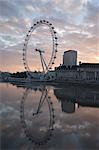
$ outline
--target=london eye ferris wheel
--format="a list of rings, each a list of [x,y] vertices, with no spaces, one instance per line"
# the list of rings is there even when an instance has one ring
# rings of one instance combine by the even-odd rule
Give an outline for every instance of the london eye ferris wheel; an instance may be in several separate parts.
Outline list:
[[[49,21],[43,20],[38,20],[40,21],[36,21],[31,27],[26,36],[23,49],[23,61],[24,67],[26,71],[28,76],[34,78],[33,73],[33,71],[39,72],[39,71],[43,73],[44,76],[50,69],[51,69],[54,64],[55,58],[56,60],[57,46],[58,46],[57,39],[57,34],[54,27],[53,26]]]

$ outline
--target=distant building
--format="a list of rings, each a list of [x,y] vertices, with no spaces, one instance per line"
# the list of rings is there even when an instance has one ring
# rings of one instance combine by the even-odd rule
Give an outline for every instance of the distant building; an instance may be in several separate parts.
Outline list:
[[[79,63],[81,64],[70,67],[67,67],[63,65],[59,66],[60,67],[55,68],[56,76],[56,80],[61,80],[65,81],[66,80],[75,80],[73,81],[78,80],[93,81],[99,81],[99,63]]]
[[[79,78],[87,80],[95,80],[99,81],[99,63],[80,63],[79,66],[80,67],[76,70],[79,71]]]
[[[64,66],[66,65],[62,65],[56,68],[55,69],[56,76],[56,80],[65,80],[63,81],[68,80],[73,80],[77,78],[77,67],[75,66],[70,67],[72,68],[68,67]]]
[[[5,80],[9,78],[10,76],[11,78],[11,73],[7,72],[1,72],[0,70],[0,80]]]
[[[77,63],[77,51],[73,50],[67,50],[69,51],[65,51],[63,57],[63,65],[59,65],[61,66],[55,68],[56,78],[55,76],[56,80],[63,80],[63,81],[67,80],[71,80],[73,81],[78,80],[93,81],[99,81],[99,63],[82,63],[80,62],[78,66]]]
[[[48,71],[45,77],[45,79],[51,81],[55,80],[56,75],[55,77],[55,71],[53,70],[50,71]]]
[[[73,50],[67,50],[69,51],[65,51],[63,57],[63,65],[64,65],[68,67],[69,66],[70,67],[76,65],[77,65],[77,51]]]

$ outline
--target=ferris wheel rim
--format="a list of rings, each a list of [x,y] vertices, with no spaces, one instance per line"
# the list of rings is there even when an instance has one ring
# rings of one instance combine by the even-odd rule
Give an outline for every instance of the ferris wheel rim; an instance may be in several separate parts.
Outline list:
[[[48,63],[48,69],[46,69],[46,71],[47,73],[49,69],[52,68],[52,64],[53,65],[56,58],[57,48],[58,44],[57,41],[58,37],[57,39],[57,33],[54,28],[52,24],[51,22],[50,24],[50,22],[43,19],[44,20],[35,21],[37,22],[32,25],[34,26],[31,26],[29,31],[28,32],[26,36],[24,45],[23,46],[23,64],[26,71],[28,75],[33,77],[33,76],[30,69],[28,65],[27,58],[27,49],[29,38],[31,37],[31,33],[33,33],[36,28],[42,26],[40,25],[45,25],[49,27],[52,39],[52,48],[51,55],[50,59]]]
[[[24,111],[24,104],[26,100],[26,97],[27,99],[29,92],[30,94],[30,90],[28,89],[27,88],[23,95],[21,102],[20,109],[20,116],[22,128],[24,129],[24,134],[25,132],[26,136],[28,139],[29,140],[36,145],[42,145],[46,143],[50,140],[50,136],[52,136],[52,133],[54,129],[54,120],[55,116],[54,113],[54,109],[52,105],[53,104],[51,100],[51,97],[48,97],[48,95],[46,100],[48,105],[50,116],[50,122],[48,130],[46,132],[45,137],[44,135],[43,139],[40,140],[38,139],[35,140],[31,134],[28,130],[28,129],[25,119],[24,114],[25,116]],[[46,93],[46,91],[48,90],[44,89]]]

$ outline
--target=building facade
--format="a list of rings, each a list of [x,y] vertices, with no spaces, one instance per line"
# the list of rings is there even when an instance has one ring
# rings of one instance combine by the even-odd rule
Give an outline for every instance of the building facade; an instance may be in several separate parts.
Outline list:
[[[62,81],[69,80],[78,80],[93,81],[98,81],[99,83],[99,64],[91,63],[83,63],[79,65],[77,66],[78,65],[74,66],[70,67],[72,68],[68,67],[67,67],[63,65],[60,66],[55,69],[56,76],[56,80],[64,80]]]
[[[63,64],[58,67],[55,68],[55,79],[58,80],[64,80],[62,81],[69,80],[80,80],[84,81],[82,80],[89,81],[99,81],[99,63],[82,63],[80,62],[78,66],[77,63],[77,51],[73,50],[67,50],[69,51],[65,51],[63,57]]]
[[[77,65],[77,51],[73,50],[67,50],[69,51],[65,51],[63,57],[63,65],[67,66],[68,68],[68,66],[71,67],[75,65]]]
[[[77,78],[80,78],[84,80],[97,80],[98,82],[99,78],[99,63],[83,63],[81,64],[80,64],[78,69],[77,70],[79,73],[79,77]]]

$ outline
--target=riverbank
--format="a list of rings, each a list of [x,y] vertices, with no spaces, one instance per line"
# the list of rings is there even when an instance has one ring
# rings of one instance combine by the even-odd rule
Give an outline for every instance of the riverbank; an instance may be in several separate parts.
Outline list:
[[[39,85],[45,85],[60,86],[68,86],[73,85],[78,86],[82,87],[80,86],[87,87],[85,86],[89,87],[87,86],[92,87],[96,87],[97,88],[98,87],[99,89],[99,81],[95,81],[83,80],[67,80],[63,81],[61,80],[47,81],[42,81],[38,80],[34,79],[36,80],[32,79],[18,78],[9,78],[11,79],[1,80],[0,82],[6,82],[11,83],[17,85],[30,86],[31,88],[34,84]]]

